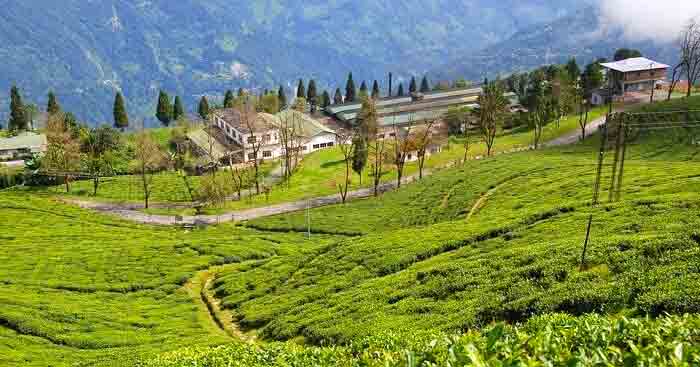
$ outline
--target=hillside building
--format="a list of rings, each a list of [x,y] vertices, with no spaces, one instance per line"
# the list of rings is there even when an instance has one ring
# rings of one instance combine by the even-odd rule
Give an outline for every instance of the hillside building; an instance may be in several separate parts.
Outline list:
[[[256,160],[268,160],[283,157],[285,153],[285,145],[297,150],[303,155],[325,148],[332,147],[336,144],[336,135],[334,131],[326,127],[306,114],[293,110],[285,110],[275,115],[259,112],[253,110],[243,111],[239,109],[228,108],[212,111],[212,124],[206,128],[197,130],[188,134],[189,140],[199,148],[201,154],[210,156],[213,160],[220,161],[230,158],[237,163],[247,163]]]
[[[602,63],[601,65],[607,72],[607,76],[610,86],[594,92],[591,102],[594,104],[603,104],[608,102],[610,98],[617,99],[638,99],[641,94],[648,94],[659,87],[666,80],[669,66],[643,57],[639,57],[608,63]],[[608,89],[612,89],[612,97],[608,90]]]
[[[21,161],[26,158],[30,158],[33,154],[41,154],[47,151],[47,140],[46,135],[28,132],[24,132],[16,136],[7,138],[0,138],[0,162]]]

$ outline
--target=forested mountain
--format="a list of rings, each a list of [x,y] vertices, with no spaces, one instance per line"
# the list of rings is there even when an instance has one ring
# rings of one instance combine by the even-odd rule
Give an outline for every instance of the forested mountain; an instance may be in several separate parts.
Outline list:
[[[476,80],[486,77],[493,77],[515,71],[526,71],[545,64],[565,63],[571,56],[576,57],[580,64],[587,63],[601,57],[611,58],[616,49],[624,47],[639,49],[644,55],[670,64],[677,60],[677,51],[673,45],[650,41],[628,41],[624,36],[621,28],[605,23],[597,7],[587,6],[560,18],[528,26],[506,40],[491,45],[478,52],[465,55],[451,60],[435,68],[430,74],[435,79],[453,79],[459,77]]]
[[[50,0],[0,0],[0,108],[0,119],[5,121],[10,85],[16,82],[27,99],[43,106],[48,90],[55,90],[62,104],[82,119],[95,123],[111,121],[111,103],[116,89],[124,93],[132,119],[152,115],[158,90],[163,88],[182,96],[190,111],[197,97],[203,94],[220,95],[225,89],[243,87],[273,88],[280,83],[290,87],[298,77],[315,78],[324,86],[339,84],[350,70],[360,79],[384,79],[387,72],[393,71],[400,76],[422,73],[444,63],[505,40],[521,29],[570,14],[580,6],[576,0],[491,1],[425,0],[334,0],[289,1],[271,0],[236,1],[224,0],[61,0],[60,5]]]

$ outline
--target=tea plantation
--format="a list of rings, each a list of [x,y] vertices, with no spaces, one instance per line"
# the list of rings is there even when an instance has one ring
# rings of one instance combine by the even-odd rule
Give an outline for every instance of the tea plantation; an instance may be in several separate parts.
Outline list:
[[[138,225],[63,204],[49,193],[0,191],[0,366],[444,366],[613,366],[700,366],[700,164],[696,158],[698,147],[688,138],[694,129],[642,135],[628,150],[620,201],[608,201],[611,178],[611,153],[603,166],[600,206],[590,205],[597,164],[597,136],[578,145],[498,156],[443,171],[383,196],[310,211],[312,238],[306,238],[307,213],[295,213],[243,223],[191,229]],[[593,215],[590,241],[582,261],[583,244],[589,215]],[[663,103],[655,108],[678,108]]]

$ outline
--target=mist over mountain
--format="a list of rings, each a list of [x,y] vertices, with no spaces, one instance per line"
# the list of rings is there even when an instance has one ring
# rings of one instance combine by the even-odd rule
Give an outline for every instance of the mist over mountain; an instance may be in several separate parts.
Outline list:
[[[9,88],[14,82],[20,87],[26,100],[34,102],[43,108],[47,92],[54,89],[64,107],[90,123],[111,122],[112,97],[118,89],[124,93],[132,120],[143,118],[152,119],[157,93],[161,88],[182,96],[189,111],[201,95],[220,96],[226,89],[247,88],[276,88],[280,84],[286,85],[290,94],[298,78],[315,78],[322,88],[341,87],[348,72],[353,71],[356,80],[384,79],[391,70],[401,79],[431,71],[440,77],[461,76],[476,78],[484,74],[526,67],[570,54],[593,55],[605,46],[590,46],[580,38],[597,29],[592,19],[580,16],[585,5],[576,0],[488,1],[429,0],[379,1],[364,0],[304,1],[257,0],[244,2],[224,0],[62,0],[60,6],[49,0],[0,0],[0,56],[0,119],[5,120]],[[544,57],[539,53],[547,48],[554,57]]]

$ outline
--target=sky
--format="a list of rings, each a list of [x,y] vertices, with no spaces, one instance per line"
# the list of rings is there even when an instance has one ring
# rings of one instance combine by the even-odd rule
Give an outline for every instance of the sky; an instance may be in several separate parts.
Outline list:
[[[661,43],[672,42],[677,39],[683,27],[692,18],[700,19],[700,0],[599,0],[603,22],[622,27],[627,38],[632,41],[652,40]]]

